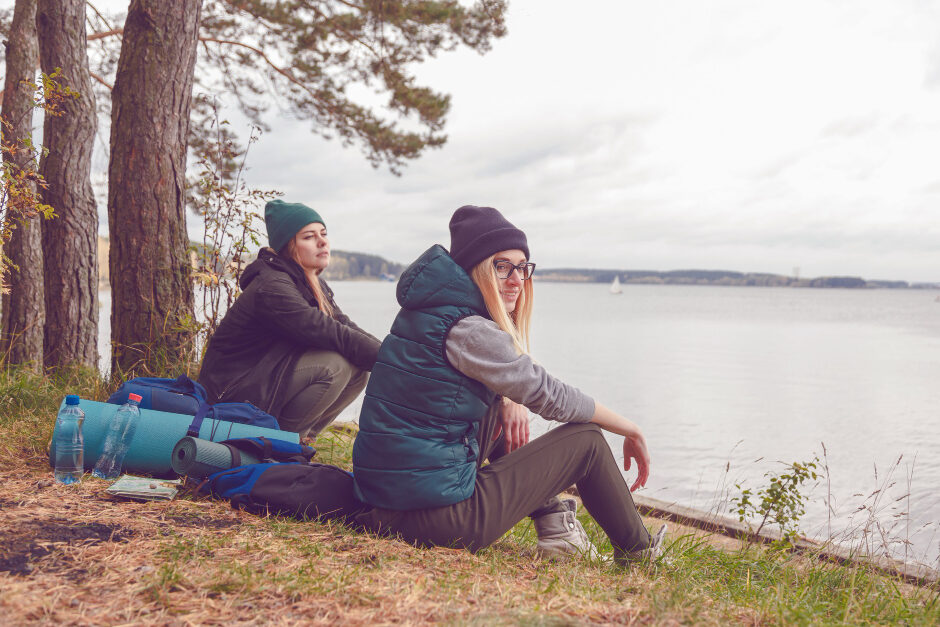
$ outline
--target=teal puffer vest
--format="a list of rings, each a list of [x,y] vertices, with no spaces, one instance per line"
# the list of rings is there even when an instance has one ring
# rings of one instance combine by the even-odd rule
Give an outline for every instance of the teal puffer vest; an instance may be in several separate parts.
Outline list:
[[[482,295],[464,270],[455,263],[440,245],[429,249],[405,271],[398,284],[397,297],[402,307],[381,347],[367,387],[359,421],[360,429],[354,444],[353,459],[356,497],[373,506],[397,510],[411,510],[450,505],[467,499],[473,493],[479,452],[477,438],[479,423],[496,396],[482,384],[463,375],[449,364],[445,355],[444,341],[451,327],[462,318],[473,315],[488,316]]]

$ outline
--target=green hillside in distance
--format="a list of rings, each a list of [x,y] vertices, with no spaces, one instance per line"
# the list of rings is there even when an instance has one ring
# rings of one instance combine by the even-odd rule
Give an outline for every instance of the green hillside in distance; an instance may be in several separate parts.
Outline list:
[[[332,250],[330,264],[323,273],[324,278],[329,281],[342,280],[396,280],[406,266],[402,264],[389,261],[379,256],[363,253]]]

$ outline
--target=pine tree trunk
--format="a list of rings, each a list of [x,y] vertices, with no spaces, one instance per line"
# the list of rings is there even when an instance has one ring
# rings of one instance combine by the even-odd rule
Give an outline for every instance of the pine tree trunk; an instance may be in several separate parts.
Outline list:
[[[122,46],[112,98],[111,154],[109,168],[109,227],[111,243],[109,264],[112,293],[112,372],[127,373],[133,370],[158,372],[188,352],[192,335],[182,324],[193,317],[193,292],[185,217],[185,164],[201,0],[132,0],[125,24]]]
[[[3,248],[5,253],[15,267],[6,276],[9,293],[2,296],[2,335],[0,341],[0,355],[5,355],[8,364],[30,364],[39,369],[43,363],[43,328],[45,313],[43,294],[43,267],[40,217],[34,214],[34,207],[21,205],[17,200],[29,200],[9,197],[7,219],[11,222],[12,236]],[[6,49],[6,70],[2,111],[2,129],[3,159],[12,175],[30,170],[31,152],[28,147],[32,132],[33,94],[33,83],[39,55],[35,21],[37,0],[17,0]],[[35,194],[35,185],[29,184],[29,194]]]
[[[39,39],[40,63],[43,73],[50,74],[58,67],[63,71],[57,81],[77,94],[75,98],[64,98],[60,105],[61,115],[45,115],[42,141],[46,151],[41,161],[40,172],[48,185],[42,199],[55,210],[56,218],[43,221],[42,234],[45,309],[44,362],[47,367],[74,365],[97,366],[98,281],[97,260],[97,212],[90,180],[91,160],[97,120],[86,51],[85,4],[84,0],[39,0],[36,20]]]

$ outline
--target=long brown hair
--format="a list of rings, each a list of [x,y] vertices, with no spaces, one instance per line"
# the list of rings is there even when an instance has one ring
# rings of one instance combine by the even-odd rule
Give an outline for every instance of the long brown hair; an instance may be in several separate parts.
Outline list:
[[[319,279],[319,275],[323,270],[318,270],[312,279],[304,269],[304,275],[316,298],[319,308],[323,313],[332,318],[334,314],[332,306]],[[295,261],[299,265],[301,265],[295,242],[296,234],[295,237],[290,239],[285,247],[285,251],[288,257]]]
[[[514,310],[511,314],[507,312],[499,293],[498,279],[493,263],[495,254],[485,259],[472,268],[470,276],[482,293],[490,317],[500,329],[510,334],[517,352],[521,354],[528,354],[530,345],[529,336],[531,319],[534,301],[533,281],[530,279],[522,282],[522,288]]]

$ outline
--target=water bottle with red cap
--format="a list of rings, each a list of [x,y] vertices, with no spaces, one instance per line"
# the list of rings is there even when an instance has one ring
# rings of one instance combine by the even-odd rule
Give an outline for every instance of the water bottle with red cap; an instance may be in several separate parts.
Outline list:
[[[130,393],[127,401],[115,414],[109,425],[100,454],[93,471],[95,477],[106,479],[115,479],[120,475],[124,459],[134,435],[140,417],[138,406],[142,398],[139,394]]]

